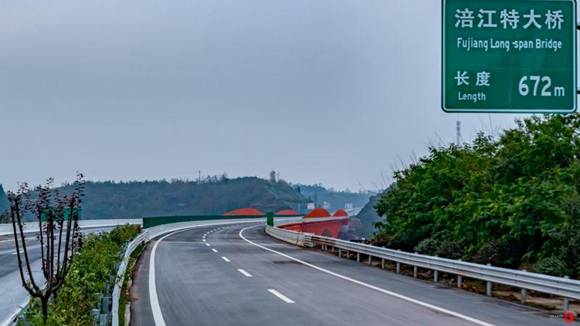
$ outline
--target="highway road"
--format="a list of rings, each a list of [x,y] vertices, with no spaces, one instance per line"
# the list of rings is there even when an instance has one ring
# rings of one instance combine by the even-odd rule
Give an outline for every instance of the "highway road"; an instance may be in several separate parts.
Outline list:
[[[397,274],[314,250],[295,247],[270,238],[263,232],[263,224],[243,224],[199,227],[168,234],[151,243],[147,248],[135,277],[133,290],[132,325],[333,325],[563,325],[562,320],[539,310],[451,288]]]

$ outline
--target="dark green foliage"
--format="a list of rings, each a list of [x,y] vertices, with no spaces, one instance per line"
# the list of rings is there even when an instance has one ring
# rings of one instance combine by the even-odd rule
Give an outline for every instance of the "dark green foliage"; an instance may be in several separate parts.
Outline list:
[[[0,183],[0,214],[4,213],[4,212],[8,211],[8,210],[10,206],[9,202],[5,193],[2,185]],[[0,223],[2,223],[1,220]]]
[[[383,195],[377,207],[379,213],[388,215],[388,221],[379,224],[380,231],[377,240],[391,247],[437,255],[514,268],[525,268],[555,275],[580,276],[580,142],[580,114],[563,116],[534,117],[518,122],[518,127],[504,132],[498,140],[480,134],[472,144],[430,149],[428,155],[406,169],[395,173],[395,183],[391,191]]]
[[[82,219],[129,218],[148,216],[205,215],[220,215],[228,211],[245,207],[253,207],[266,212],[289,208],[296,208],[300,205],[304,206],[306,199],[285,182],[281,181],[272,183],[265,180],[253,177],[230,179],[217,177],[199,182],[175,180],[170,182],[164,181],[126,182],[86,182],[84,190],[85,194],[82,210]],[[66,186],[62,191],[66,193],[70,187]]]
[[[347,230],[341,230],[340,238],[348,240],[364,238],[370,240],[376,231],[375,223],[382,221],[384,219],[377,214],[375,207],[380,197],[379,195],[375,195],[370,197],[370,198],[366,204],[362,209],[355,217],[351,217]]]
[[[138,234],[139,226],[119,226],[110,232],[96,235],[90,235],[85,239],[81,250],[74,259],[71,269],[66,278],[64,286],[60,290],[56,299],[49,304],[49,312],[47,325],[92,325],[93,323],[90,313],[91,309],[98,307],[102,293],[111,275],[116,275],[116,264],[121,261],[121,253],[124,245]],[[38,300],[32,300],[26,312],[27,319],[34,325],[42,325],[42,317],[40,304]]]
[[[11,219],[10,215],[8,211],[4,212],[0,212],[0,224],[2,224],[11,223]]]

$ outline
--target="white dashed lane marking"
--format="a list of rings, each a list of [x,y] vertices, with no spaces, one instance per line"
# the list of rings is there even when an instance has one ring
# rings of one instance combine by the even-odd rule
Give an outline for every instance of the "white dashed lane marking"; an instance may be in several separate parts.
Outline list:
[[[285,302],[290,304],[295,303],[295,302],[287,297],[281,293],[274,289],[268,289],[269,292],[273,294],[280,299]]]
[[[246,271],[242,269],[238,269],[239,272],[245,276],[249,278],[253,276],[252,275]]]

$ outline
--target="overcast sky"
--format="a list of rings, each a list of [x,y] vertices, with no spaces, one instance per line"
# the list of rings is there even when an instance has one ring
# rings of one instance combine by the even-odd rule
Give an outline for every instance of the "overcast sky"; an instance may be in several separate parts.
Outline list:
[[[4,140],[0,156],[0,182],[11,190],[21,181],[37,183],[52,175],[60,182],[73,179],[76,170],[84,172],[88,179],[105,180],[197,178],[198,169],[203,174],[254,175],[266,177],[273,168],[287,181],[305,183],[320,183],[337,188],[372,189],[383,186],[383,176],[389,181],[393,168],[409,161],[412,154],[421,155],[430,143],[454,142],[456,120],[462,120],[464,141],[472,139],[477,130],[492,131],[513,126],[514,115],[464,115],[443,113],[440,108],[440,0],[170,0],[80,0],[60,1],[0,0],[0,128]]]

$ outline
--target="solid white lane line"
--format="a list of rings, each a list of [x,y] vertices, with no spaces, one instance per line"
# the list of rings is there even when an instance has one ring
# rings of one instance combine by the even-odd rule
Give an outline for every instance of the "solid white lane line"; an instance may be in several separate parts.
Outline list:
[[[228,262],[232,262],[226,257],[224,256],[220,257],[225,261]]]
[[[349,282],[357,284],[362,286],[400,299],[408,302],[449,315],[474,323],[483,326],[495,326],[494,324],[488,323],[475,318],[471,317],[437,306],[415,299],[363,282],[338,273],[325,269],[275,250],[269,248],[247,239],[243,234],[244,231],[251,228],[256,228],[254,226],[244,228],[239,231],[239,236],[245,241],[255,246],[270,252],[276,254],[317,270],[331,275]]]
[[[215,253],[219,252],[218,251],[217,249],[213,248],[212,247],[212,251]]]
[[[158,326],[166,326],[161,310],[157,293],[157,290],[155,274],[155,261],[156,251],[159,244],[162,240],[172,235],[182,232],[188,231],[196,228],[210,226],[218,224],[234,224],[239,222],[223,222],[219,223],[209,223],[192,226],[185,229],[175,231],[167,234],[158,239],[155,243],[153,247],[150,255],[148,280],[149,288],[149,298],[155,325]]]
[[[167,237],[175,233],[170,233],[164,236],[155,242],[150,256],[149,277],[149,295],[151,307],[155,325],[158,326],[164,326],[166,325],[162,314],[158,299],[156,286],[155,275],[155,262],[156,250],[160,242]]]
[[[238,269],[239,272],[245,276],[249,278],[253,276],[252,275],[246,271],[242,269]]]
[[[290,304],[295,303],[295,302],[279,292],[274,289],[268,289],[269,292],[273,294],[280,299],[285,302]]]

